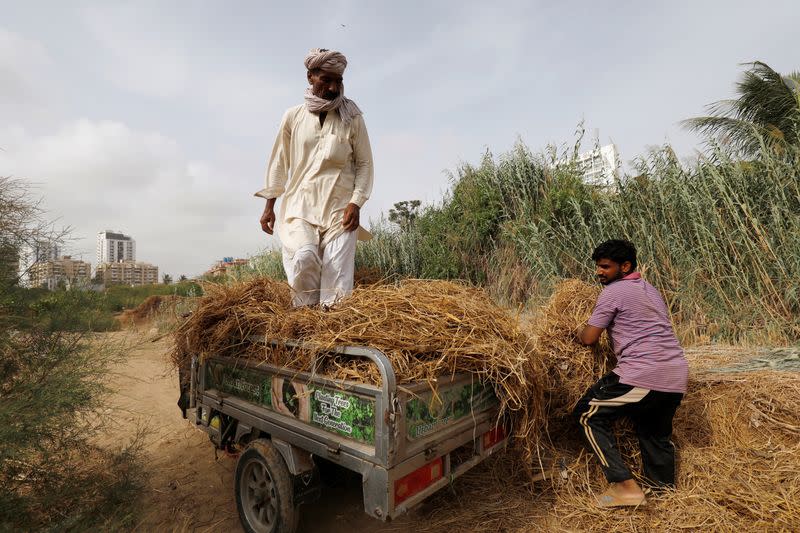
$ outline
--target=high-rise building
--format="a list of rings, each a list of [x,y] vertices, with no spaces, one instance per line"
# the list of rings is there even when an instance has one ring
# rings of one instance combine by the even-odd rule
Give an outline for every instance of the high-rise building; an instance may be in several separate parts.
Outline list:
[[[136,247],[135,240],[131,237],[118,232],[114,232],[109,230],[98,233],[97,240],[97,264],[108,263],[113,263],[123,261],[136,261]]]
[[[147,263],[142,262],[126,261],[100,263],[97,267],[95,274],[95,280],[105,285],[105,286],[122,284],[127,285],[139,285],[154,284],[158,283],[158,267]]]
[[[14,240],[8,236],[0,234],[0,286],[4,286],[10,284],[16,284],[19,279],[21,270],[20,251],[20,246]]]
[[[34,263],[61,259],[61,247],[59,242],[43,240],[41,241],[36,241],[32,246],[30,259]]]
[[[592,185],[605,186],[613,186],[618,178],[619,172],[619,157],[615,144],[609,144],[581,154],[576,158],[576,163],[586,182]]]
[[[49,259],[35,262],[28,271],[28,274],[31,287],[42,287],[53,290],[62,285],[68,288],[75,287],[85,287],[89,285],[91,272],[91,267],[90,263],[78,260],[73,260],[69,255],[58,259]]]

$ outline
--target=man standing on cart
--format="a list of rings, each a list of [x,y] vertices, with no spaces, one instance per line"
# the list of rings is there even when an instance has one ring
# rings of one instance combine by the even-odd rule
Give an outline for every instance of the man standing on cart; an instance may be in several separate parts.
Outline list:
[[[305,60],[309,85],[305,93],[305,102],[286,111],[283,116],[268,164],[265,188],[255,194],[267,200],[260,222],[263,231],[272,235],[276,228],[281,242],[284,269],[293,292],[294,306],[322,304],[329,305],[352,291],[356,241],[370,238],[369,232],[360,227],[360,209],[370,196],[374,171],[370,144],[362,113],[356,103],[344,96],[343,75],[348,60],[340,52],[326,49],[311,49]],[[283,196],[277,215],[274,208],[277,198]]]

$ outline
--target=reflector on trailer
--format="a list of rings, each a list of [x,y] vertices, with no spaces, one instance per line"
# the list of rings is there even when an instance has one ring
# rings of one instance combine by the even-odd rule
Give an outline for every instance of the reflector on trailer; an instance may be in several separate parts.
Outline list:
[[[487,432],[483,436],[483,446],[484,450],[488,450],[505,439],[506,435],[504,427],[500,424]]]
[[[399,504],[407,499],[420,492],[435,482],[443,477],[443,459],[440,457],[435,460],[408,474],[395,482],[395,504]]]

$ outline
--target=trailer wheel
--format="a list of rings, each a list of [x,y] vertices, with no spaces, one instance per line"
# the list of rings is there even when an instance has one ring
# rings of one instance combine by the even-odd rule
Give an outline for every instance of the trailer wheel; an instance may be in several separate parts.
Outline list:
[[[257,439],[250,443],[238,459],[235,476],[235,496],[240,519],[245,531],[249,533],[293,533],[296,529],[298,518],[297,510],[294,505],[293,483],[287,467],[282,457],[269,439]]]

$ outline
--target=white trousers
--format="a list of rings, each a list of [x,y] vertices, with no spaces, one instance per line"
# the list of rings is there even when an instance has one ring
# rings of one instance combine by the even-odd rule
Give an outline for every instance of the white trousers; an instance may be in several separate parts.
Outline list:
[[[354,265],[357,236],[357,231],[346,231],[324,245],[304,245],[292,254],[284,248],[282,254],[284,270],[293,293],[293,303],[295,307],[318,304],[331,305],[344,296],[348,295],[353,290]]]

